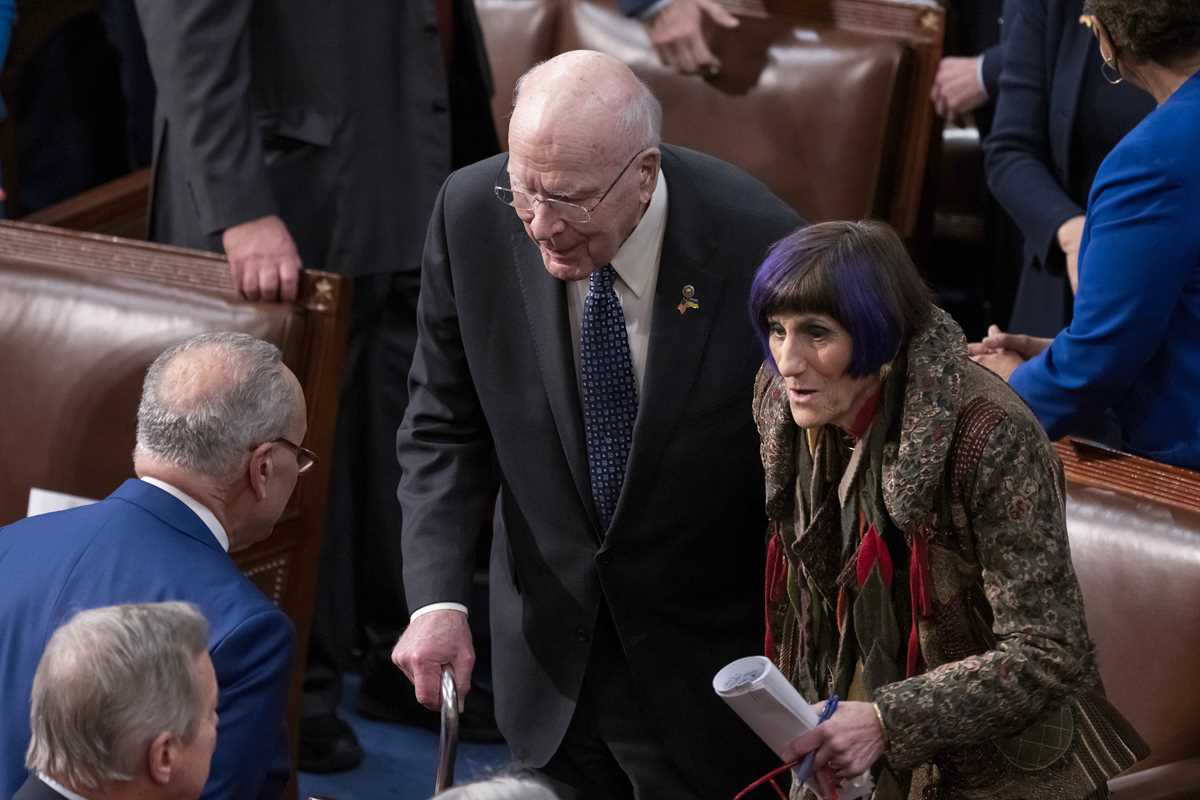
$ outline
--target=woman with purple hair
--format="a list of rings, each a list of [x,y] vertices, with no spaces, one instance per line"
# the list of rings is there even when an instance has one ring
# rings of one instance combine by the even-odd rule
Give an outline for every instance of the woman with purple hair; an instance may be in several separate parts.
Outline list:
[[[827,722],[791,742],[791,757],[814,753],[815,783],[828,798],[839,781],[872,770],[875,800],[910,798],[1107,798],[1106,779],[1146,755],[1145,744],[1104,698],[1068,549],[1061,464],[1037,420],[1007,385],[968,359],[964,334],[948,315],[936,306],[897,235],[881,222],[830,222],[801,229],[774,246],[753,281],[749,311],[763,341],[766,359],[755,384],[755,410],[766,477],[770,535],[766,576],[767,654],[810,703],[835,695],[843,699]],[[796,785],[792,797],[812,796]]]

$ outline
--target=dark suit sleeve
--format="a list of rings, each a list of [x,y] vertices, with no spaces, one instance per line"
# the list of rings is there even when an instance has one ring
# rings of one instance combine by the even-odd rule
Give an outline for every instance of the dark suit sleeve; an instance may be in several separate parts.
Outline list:
[[[999,89],[999,79],[1003,64],[1003,48],[1001,44],[996,44],[986,49],[982,54],[982,77],[986,93],[991,101],[995,102]]]
[[[402,546],[405,594],[411,611],[433,602],[468,603],[476,541],[495,493],[492,440],[473,383],[459,327],[447,220],[458,172],[447,179],[437,199],[431,219],[423,257],[421,286],[417,312],[418,341],[409,377],[409,403],[397,436],[397,452],[402,474],[397,493],[403,510]],[[498,268],[491,264],[477,264],[480,269]]]
[[[1084,210],[1071,199],[1055,175],[1048,132],[1051,110],[1051,76],[1054,65],[1046,62],[1046,9],[1043,0],[1022,0],[1006,4],[1003,67],[1000,77],[998,103],[991,134],[985,144],[986,169],[989,185],[994,195],[1012,218],[1029,244],[1033,246],[1041,264],[1046,266],[1057,243],[1057,229],[1070,218],[1083,214]]]
[[[219,686],[217,746],[213,756],[209,779],[202,795],[203,800],[279,799],[289,775],[288,746],[284,714],[294,657],[295,639],[292,624],[281,611],[270,609],[244,620],[211,651]]]
[[[215,234],[231,226],[277,212],[266,176],[261,141],[258,133],[251,98],[251,54],[250,19],[254,0],[136,0],[157,91],[158,114],[166,120],[172,144],[186,151],[173,156],[186,165],[184,174],[204,233]]]

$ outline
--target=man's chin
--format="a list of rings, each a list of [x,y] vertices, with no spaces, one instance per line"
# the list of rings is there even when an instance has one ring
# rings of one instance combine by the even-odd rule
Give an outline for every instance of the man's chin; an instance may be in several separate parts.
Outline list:
[[[594,271],[595,266],[590,260],[574,259],[562,259],[543,253],[543,261],[547,272],[557,279],[570,282],[585,279]]]

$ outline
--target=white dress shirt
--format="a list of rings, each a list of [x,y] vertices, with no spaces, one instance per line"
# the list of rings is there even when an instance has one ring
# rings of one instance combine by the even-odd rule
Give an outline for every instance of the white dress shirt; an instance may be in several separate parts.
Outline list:
[[[51,778],[40,772],[37,773],[40,780],[56,792],[68,800],[88,800],[77,793],[72,791]]]
[[[653,312],[653,304],[668,211],[668,191],[665,177],[660,169],[651,201],[638,224],[613,257],[611,264],[617,275],[614,288],[623,310],[633,370],[640,404],[646,366]],[[583,311],[589,286],[588,278],[567,284],[566,292],[574,355],[578,380],[580,343]],[[440,602],[422,606],[411,613],[410,621],[436,610],[455,610],[466,613],[468,609],[460,603]]]
[[[211,532],[223,549],[228,553],[230,547],[228,536],[222,525],[213,512],[194,498],[175,487],[163,481],[150,477],[141,477],[141,480],[163,490],[180,501],[196,514]]]

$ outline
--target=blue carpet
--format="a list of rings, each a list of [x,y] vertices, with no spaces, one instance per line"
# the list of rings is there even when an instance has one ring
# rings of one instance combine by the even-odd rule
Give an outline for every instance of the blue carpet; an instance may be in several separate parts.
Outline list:
[[[316,795],[332,797],[341,800],[425,800],[433,794],[438,754],[438,737],[436,733],[418,727],[366,719],[353,711],[360,681],[358,675],[347,675],[344,682],[341,715],[353,728],[365,752],[364,760],[355,770],[332,774],[299,773],[300,800]],[[455,774],[457,783],[485,776],[509,764],[510,754],[505,744],[477,744],[464,742],[459,744]]]

